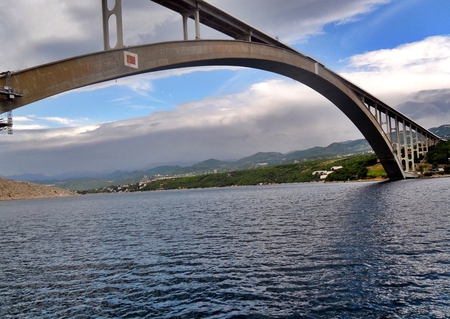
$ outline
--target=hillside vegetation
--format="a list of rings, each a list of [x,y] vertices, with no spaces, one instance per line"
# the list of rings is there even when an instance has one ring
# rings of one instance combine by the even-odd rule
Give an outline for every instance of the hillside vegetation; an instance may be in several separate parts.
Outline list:
[[[236,160],[230,160],[226,161],[214,159],[208,159],[195,164],[180,162],[176,165],[166,165],[154,167],[146,167],[138,170],[130,171],[117,170],[113,172],[71,172],[49,177],[42,174],[25,174],[8,176],[9,179],[33,182],[45,185],[51,184],[57,187],[77,191],[83,191],[108,187],[112,185],[130,185],[158,179],[203,175],[217,173],[228,173],[268,166],[282,165],[297,162],[305,163],[307,161],[323,161],[327,159],[334,159],[370,153],[372,149],[365,139],[360,139],[343,142],[336,142],[324,147],[314,147],[309,149],[285,153],[273,152],[261,152]],[[422,157],[416,161],[418,171],[426,176],[435,174],[432,168],[442,173],[443,168],[448,175],[450,169],[448,164],[449,144],[440,143],[435,149],[431,147],[426,160]],[[450,123],[429,130],[445,139],[450,139]],[[367,178],[377,178],[384,175],[384,171],[381,165],[368,167]],[[355,177],[345,175],[352,174],[347,166],[345,170],[333,175],[330,179],[335,178],[341,180],[351,180]],[[307,180],[312,177],[296,177],[302,180]],[[364,174],[363,169],[355,175],[359,176]]]
[[[323,180],[328,181],[347,181],[362,180],[368,178],[368,174],[371,172],[370,178],[386,178],[385,172],[377,166],[377,159],[375,154],[363,155],[349,157],[344,159],[322,160],[308,161],[297,163],[273,166],[262,168],[210,174],[205,174],[194,176],[175,178],[169,178],[157,180],[146,183],[139,183],[117,186],[113,186],[87,191],[79,192],[83,194],[92,193],[113,192],[126,192],[160,190],[201,188],[235,186],[258,185],[288,183],[310,182]],[[328,175],[326,179],[321,179],[319,174],[312,174],[316,171],[330,171],[333,166],[342,166],[342,168]],[[371,167],[377,167],[373,171]]]
[[[364,154],[372,150],[365,139],[337,143],[333,143],[326,147],[314,147],[306,150],[298,151],[293,151],[285,154],[276,152],[260,152],[237,160],[229,161],[225,161],[214,159],[208,159],[195,164],[182,167],[178,165],[166,165],[155,167],[148,169],[136,170],[131,172],[118,170],[114,172],[106,174],[97,174],[73,177],[69,177],[69,173],[49,178],[39,174],[27,174],[10,176],[11,179],[35,182],[41,184],[51,184],[61,188],[80,191],[117,185],[131,184],[143,181],[153,180],[162,177],[174,177],[193,176],[206,174],[230,172],[241,170],[253,169],[258,167],[279,165],[292,163],[296,161],[302,162],[306,161],[342,158],[343,156],[347,156],[359,154]]]
[[[430,164],[450,164],[449,157],[450,159],[450,141],[443,141],[445,142],[441,142],[436,145],[430,147],[428,152],[426,156],[427,162]]]

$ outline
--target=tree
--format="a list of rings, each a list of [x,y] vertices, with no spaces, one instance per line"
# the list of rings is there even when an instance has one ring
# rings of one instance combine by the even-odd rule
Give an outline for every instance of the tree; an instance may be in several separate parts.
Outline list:
[[[444,142],[440,142],[436,145],[430,147],[426,157],[428,163],[433,164],[448,164],[449,162],[450,150],[450,141],[446,141]]]

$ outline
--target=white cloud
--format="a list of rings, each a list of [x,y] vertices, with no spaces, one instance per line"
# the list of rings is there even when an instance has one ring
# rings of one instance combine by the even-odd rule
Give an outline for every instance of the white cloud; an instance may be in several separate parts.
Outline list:
[[[21,116],[17,116],[15,117],[14,118],[15,121],[20,123],[27,122],[31,122],[34,120],[28,117]]]
[[[71,126],[75,125],[77,121],[73,119],[68,118],[54,117],[41,117],[43,118],[38,118],[45,121],[61,124],[62,124],[66,126]]]
[[[442,89],[450,89],[450,36],[433,36],[417,42],[405,44],[393,49],[388,49],[369,52],[353,56],[349,60],[349,67],[342,75],[372,93],[380,99],[394,107],[399,104],[406,101],[410,95],[420,91]]]
[[[103,37],[101,9],[101,2],[88,0],[66,1],[43,0],[39,1],[16,0],[12,6],[10,2],[2,0],[0,4],[0,43],[7,43],[7,49],[2,51],[3,58],[0,62],[0,70],[16,70],[86,53],[103,50]],[[328,1],[314,1],[284,0],[281,7],[277,1],[269,0],[214,0],[210,2],[224,9],[274,36],[279,36],[283,42],[292,43],[304,40],[309,36],[323,32],[323,27],[330,23],[345,23],[357,19],[380,5],[385,4],[389,0],[341,0],[338,6],[330,5]],[[165,41],[181,40],[183,36],[181,18],[179,14],[147,0],[134,0],[132,1],[122,1],[123,14],[124,41],[126,46]],[[202,38],[224,38],[225,36],[202,25]],[[255,8],[264,6],[265,10],[255,10]]]
[[[47,129],[54,127],[55,123],[58,127],[67,127],[80,126],[89,122],[89,118],[80,118],[76,119],[59,117],[44,117],[32,115],[28,116],[19,116],[13,117],[14,127],[13,125],[15,131],[26,130],[38,130]]]
[[[20,124],[20,122],[18,123],[14,123],[14,131],[19,130],[38,130],[47,129],[47,127],[39,124]]]
[[[82,142],[83,134],[94,131],[100,127],[100,125],[91,125],[89,126],[85,126],[65,128],[51,129],[44,128],[37,130],[32,128],[30,129],[17,131],[11,136],[0,135],[0,144],[3,144],[5,152],[13,152],[25,150],[47,149],[51,149],[72,144],[78,142]]]
[[[179,105],[174,111],[157,112],[145,117],[87,127],[78,127],[31,131],[17,131],[9,141],[4,134],[0,139],[5,154],[12,153],[23,156],[29,152],[38,152],[41,164],[39,170],[49,174],[61,171],[68,165],[74,170],[94,169],[107,168],[113,169],[126,166],[130,169],[143,167],[152,163],[200,161],[212,157],[221,159],[240,158],[259,151],[275,151],[286,152],[330,143],[336,140],[344,140],[351,136],[360,139],[360,134],[337,108],[316,93],[300,84],[288,79],[260,82],[240,94],[218,96]],[[27,163],[22,168],[17,161],[14,165],[15,170],[31,170]]]
[[[13,117],[13,127],[15,131],[18,130],[36,130],[47,129],[48,127],[44,125],[41,124],[43,123],[36,123],[35,119],[31,116],[32,117],[20,116],[15,116],[17,117]]]
[[[0,1],[0,43],[8,44],[2,53],[3,57],[0,66],[0,70],[16,70],[75,55],[97,50],[101,48],[101,16],[96,12],[101,12],[101,2],[95,1],[81,0],[76,2],[43,0],[38,2],[32,2],[24,0],[18,0],[13,3],[6,1]],[[98,25],[99,32],[93,32],[95,25]],[[91,45],[98,40],[99,46]]]
[[[427,71],[445,73],[450,73],[450,59],[449,55],[450,49],[450,36],[433,36],[418,42],[405,44],[393,49],[385,49],[356,55],[350,58],[350,66],[359,70],[400,72],[411,71],[423,73]]]

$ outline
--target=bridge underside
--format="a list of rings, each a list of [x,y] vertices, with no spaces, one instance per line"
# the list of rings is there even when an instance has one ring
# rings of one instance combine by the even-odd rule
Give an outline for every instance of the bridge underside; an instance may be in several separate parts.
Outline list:
[[[300,54],[278,47],[248,42],[220,40],[203,40],[199,41],[182,41],[145,45],[105,51],[72,58],[24,70],[11,74],[9,80],[13,88],[20,88],[23,92],[21,99],[0,100],[0,113],[73,89],[123,77],[150,72],[185,67],[222,65],[250,67],[280,74],[301,82],[323,95],[339,108],[358,128],[372,147],[391,180],[405,179],[404,166],[400,161],[409,162],[410,152],[400,147],[394,148],[396,144],[390,140],[393,132],[401,136],[400,128],[404,130],[403,145],[410,145],[411,149],[415,149],[420,140],[433,141],[438,140],[433,136],[427,136],[421,128],[414,130],[410,124],[406,123],[404,118],[397,119],[397,113],[377,104],[369,97],[362,95],[349,86],[347,82],[317,62]],[[6,86],[6,76],[0,78],[0,87]],[[407,132],[416,132],[416,136]],[[404,156],[399,156],[403,149]],[[391,124],[395,115],[394,125]]]

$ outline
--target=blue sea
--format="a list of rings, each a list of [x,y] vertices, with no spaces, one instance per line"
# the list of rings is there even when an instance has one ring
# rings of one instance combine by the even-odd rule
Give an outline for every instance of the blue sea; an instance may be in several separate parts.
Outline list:
[[[351,183],[317,183],[96,195],[51,199],[0,202],[0,318],[440,318],[450,318],[450,178],[438,178],[389,182]]]

